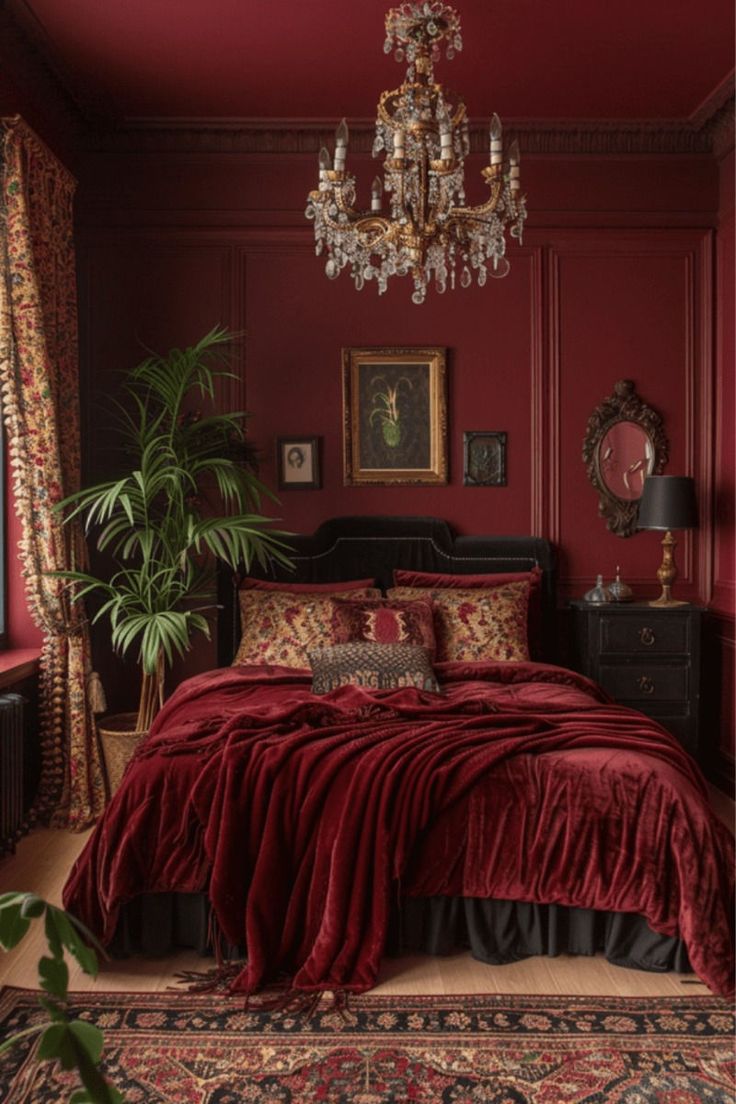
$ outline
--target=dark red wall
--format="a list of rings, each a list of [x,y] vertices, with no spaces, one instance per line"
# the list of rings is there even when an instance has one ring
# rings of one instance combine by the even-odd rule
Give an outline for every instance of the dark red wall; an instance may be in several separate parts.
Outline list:
[[[734,502],[736,455],[734,372],[736,353],[734,310],[736,291],[734,284],[734,246],[736,231],[734,216],[734,150],[721,162],[719,175],[720,189],[719,220],[717,238],[717,333],[716,344],[718,428],[717,437],[717,470],[719,474],[716,505],[716,555],[714,605],[720,610],[733,615],[736,610],[736,546],[734,538]]]
[[[163,348],[192,341],[217,321],[245,334],[237,365],[239,380],[226,387],[223,401],[252,410],[252,435],[264,451],[263,478],[275,485],[274,437],[288,432],[322,436],[323,489],[283,493],[279,515],[288,528],[309,532],[326,517],[346,513],[429,513],[446,517],[460,532],[539,533],[558,543],[562,597],[581,594],[599,570],[610,579],[618,565],[639,596],[656,593],[654,575],[660,556],[657,534],[643,533],[624,541],[606,532],[582,464],[581,449],[587,417],[620,377],[633,378],[643,398],[662,412],[672,448],[668,472],[693,474],[698,482],[702,527],[680,540],[678,593],[685,598],[717,603],[719,660],[733,638],[733,523],[727,509],[733,481],[733,434],[727,420],[733,401],[733,315],[720,307],[714,351],[715,293],[722,304],[728,299],[733,262],[733,204],[728,208],[730,159],[719,171],[709,156],[528,157],[523,168],[531,213],[523,248],[511,246],[512,275],[481,290],[456,291],[414,307],[401,281],[379,300],[372,286],[357,294],[345,277],[333,283],[325,278],[302,214],[306,193],[314,184],[316,160],[312,155],[140,151],[87,154],[79,158],[78,229],[86,470],[92,476],[104,466],[106,441],[97,403],[113,388],[116,372],[141,358],[143,347]],[[348,345],[443,345],[448,350],[450,483],[440,488],[346,488],[342,481],[341,348]],[[462,485],[462,433],[472,429],[503,429],[509,434],[507,488],[467,488]],[[353,158],[365,191],[376,168],[369,158]],[[188,665],[193,670],[212,663],[213,652],[203,645]],[[482,193],[471,164],[468,185],[471,201]],[[732,738],[725,726],[719,737],[726,753]]]
[[[580,456],[588,415],[622,376],[634,379],[642,397],[662,413],[671,447],[670,473],[693,474],[698,484],[702,527],[679,540],[677,594],[709,603],[715,578],[725,582],[732,537],[712,524],[714,486],[721,515],[733,480],[732,436],[725,432],[729,363],[722,339],[718,383],[724,403],[716,402],[713,340],[715,244],[719,197],[718,165],[709,157],[528,157],[523,165],[531,215],[523,248],[511,246],[512,275],[487,287],[435,296],[417,308],[399,281],[380,299],[371,286],[357,294],[346,277],[328,282],[302,214],[306,193],[314,184],[316,158],[290,154],[140,153],[90,155],[83,164],[78,207],[88,469],[100,467],[106,442],[94,406],[118,370],[140,358],[142,345],[163,348],[193,340],[217,321],[243,332],[239,385],[229,387],[226,400],[252,410],[252,434],[264,451],[263,478],[275,486],[274,437],[288,433],[322,436],[323,490],[283,493],[279,515],[292,530],[310,531],[325,518],[344,513],[437,514],[465,533],[539,533],[558,543],[562,597],[582,594],[599,571],[610,579],[618,565],[639,596],[654,595],[660,554],[658,534],[645,532],[625,541],[606,531]],[[356,488],[342,486],[341,348],[349,345],[444,345],[448,349],[450,483],[440,488]],[[462,431],[494,428],[508,432],[508,487],[468,489],[462,485]],[[364,192],[376,170],[369,158],[353,158]],[[730,260],[719,236],[718,277],[724,292]],[[203,645],[187,665],[190,671],[213,662],[212,650]],[[714,643],[727,685],[723,629]],[[467,185],[471,200],[482,193],[472,165]],[[717,410],[723,420],[716,471],[714,445]],[[723,753],[731,746],[730,730],[718,726]]]
[[[736,543],[734,537],[734,512],[736,432],[736,396],[734,390],[734,367],[736,360],[734,313],[735,290],[734,285],[734,151],[720,163],[720,196],[716,254],[717,309],[716,314],[716,402],[718,414],[716,440],[716,497],[715,562],[711,651],[715,676],[713,692],[720,704],[720,714],[718,726],[720,758],[726,776],[733,776],[736,753],[736,703],[734,617],[736,602]]]
[[[580,453],[588,415],[622,376],[634,379],[642,396],[663,413],[671,445],[670,472],[697,476],[706,524],[709,516],[711,388],[712,232],[718,195],[716,166],[706,158],[536,158],[524,166],[532,218],[523,249],[511,245],[512,272],[508,279],[411,305],[407,286],[397,281],[381,299],[370,286],[358,294],[346,278],[328,282],[301,213],[314,177],[314,157],[141,154],[93,157],[85,164],[79,200],[80,246],[88,410],[117,370],[139,357],[142,344],[159,348],[190,341],[216,321],[244,331],[242,396],[253,416],[252,433],[264,452],[263,478],[275,484],[274,437],[289,432],[323,437],[323,490],[284,493],[280,514],[287,526],[305,532],[332,515],[346,513],[432,513],[445,517],[463,532],[543,533],[560,544],[563,594],[580,594],[598,571],[611,578],[617,565],[642,594],[654,592],[659,549],[654,533],[623,540],[610,534],[597,516],[597,498],[585,475]],[[341,347],[353,345],[418,345],[440,344],[448,349],[450,483],[441,488],[351,488],[342,486]],[[482,428],[508,432],[508,487],[468,489],[462,485],[462,433]],[[684,598],[707,596],[712,580],[708,529],[681,542],[679,591]],[[88,445],[90,461],[104,444],[91,418]],[[374,166],[366,158],[360,168],[366,189]],[[469,186],[481,197],[472,166]]]

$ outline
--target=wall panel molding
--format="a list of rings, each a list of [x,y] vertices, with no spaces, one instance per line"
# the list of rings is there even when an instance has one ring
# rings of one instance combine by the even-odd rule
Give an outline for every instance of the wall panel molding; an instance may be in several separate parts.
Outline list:
[[[544,343],[545,320],[544,297],[544,273],[545,257],[543,248],[537,246],[532,253],[532,281],[530,322],[531,332],[530,390],[531,394],[530,427],[530,441],[532,452],[530,503],[530,531],[533,536],[544,536],[546,529],[544,499],[545,484],[544,473],[547,439],[547,432],[545,410],[549,394]]]
[[[264,153],[270,155],[301,153],[317,154],[321,146],[332,140],[337,119],[327,118],[304,119],[300,118],[263,119],[255,118],[150,118],[127,118],[115,129],[101,129],[89,135],[84,147],[91,151],[133,151],[150,150],[165,152],[188,151]],[[643,154],[655,155],[686,154],[714,155],[716,145],[723,144],[728,127],[729,106],[726,102],[701,119],[702,111],[694,121],[673,119],[635,120],[550,120],[508,119],[505,124],[507,135],[518,138],[523,153],[529,155],[600,155]],[[374,135],[374,118],[350,120],[352,152],[371,153]],[[471,152],[485,152],[487,145],[486,124],[470,125]]]
[[[678,543],[679,586],[686,588],[683,597],[708,603],[712,596],[713,576],[712,492],[714,477],[714,409],[712,329],[713,290],[712,234],[673,231],[666,236],[642,231],[611,237],[584,232],[555,235],[550,243],[546,297],[548,375],[549,379],[547,478],[545,496],[547,503],[546,536],[561,547],[565,545],[562,517],[561,407],[564,403],[562,392],[562,261],[574,258],[632,258],[673,257],[684,265],[684,296],[686,307],[683,394],[685,468],[696,476],[700,515],[699,529],[682,535]],[[571,573],[560,575],[561,596],[575,596],[589,581],[589,577]],[[653,588],[657,564],[653,563],[651,576],[629,573],[626,580],[635,586]],[[604,527],[604,521],[593,516],[592,523]],[[624,541],[620,559],[625,560]],[[627,375],[623,367],[619,376]]]

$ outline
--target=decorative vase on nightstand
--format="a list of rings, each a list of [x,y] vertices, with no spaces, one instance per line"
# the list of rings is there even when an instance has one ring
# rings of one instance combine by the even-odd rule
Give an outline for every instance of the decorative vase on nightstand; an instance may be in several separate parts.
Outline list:
[[[604,586],[603,577],[600,573],[597,577],[595,586],[585,593],[583,597],[583,601],[592,604],[602,604],[607,603],[611,600],[608,588]]]

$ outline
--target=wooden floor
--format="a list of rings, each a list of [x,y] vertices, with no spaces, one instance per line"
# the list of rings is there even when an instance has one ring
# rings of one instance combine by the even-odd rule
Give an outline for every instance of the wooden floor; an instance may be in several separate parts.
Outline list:
[[[659,975],[619,968],[608,964],[603,957],[588,958],[561,956],[554,958],[533,958],[505,966],[491,966],[475,961],[467,952],[445,958],[418,956],[386,960],[375,994],[426,994],[477,993],[654,996],[691,995],[708,991],[693,975]],[[60,904],[62,888],[70,868],[88,835],[56,830],[38,830],[20,842],[16,854],[0,862],[0,893],[11,890],[32,891],[55,904]],[[162,959],[133,959],[103,963],[96,981],[85,976],[73,960],[70,964],[70,991],[159,991],[172,985],[178,970],[203,970],[210,962],[189,951]],[[37,988],[36,963],[46,949],[41,927],[36,923],[19,947],[9,954],[0,954],[0,984]],[[733,818],[733,803],[714,789],[711,796],[717,813],[731,826]]]

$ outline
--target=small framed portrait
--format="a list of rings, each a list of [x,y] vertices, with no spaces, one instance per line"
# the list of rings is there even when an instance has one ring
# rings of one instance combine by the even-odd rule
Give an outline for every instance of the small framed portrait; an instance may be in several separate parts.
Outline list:
[[[464,486],[505,486],[507,482],[506,452],[507,434],[502,431],[465,431],[464,436]]]
[[[418,485],[445,484],[448,478],[447,463],[446,362],[445,349],[438,347],[343,348],[344,484],[349,485]]]
[[[316,489],[321,488],[319,458],[319,437],[309,437],[290,436],[276,438],[278,478],[278,490],[293,490]]]

